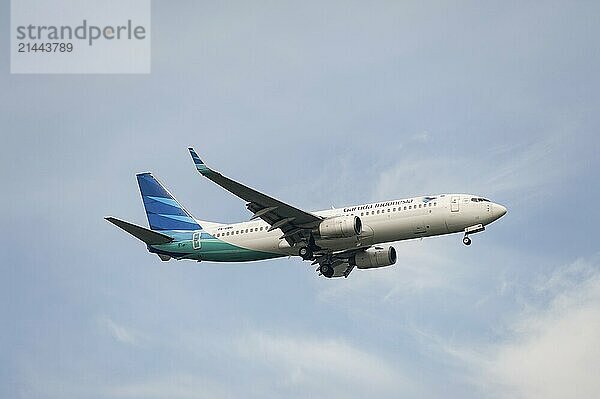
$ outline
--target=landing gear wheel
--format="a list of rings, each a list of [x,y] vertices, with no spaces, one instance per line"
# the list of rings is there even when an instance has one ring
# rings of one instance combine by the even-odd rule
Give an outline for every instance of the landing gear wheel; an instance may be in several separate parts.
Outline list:
[[[328,278],[330,278],[332,277],[334,273],[334,268],[327,264],[322,264],[320,267],[320,271],[322,275]]]
[[[471,239],[467,236],[466,235],[463,239],[463,240],[464,245],[468,245],[467,246],[471,245]]]
[[[313,254],[309,247],[303,246],[302,248],[301,246],[298,252],[299,256],[302,257],[303,260],[307,260],[312,259]]]

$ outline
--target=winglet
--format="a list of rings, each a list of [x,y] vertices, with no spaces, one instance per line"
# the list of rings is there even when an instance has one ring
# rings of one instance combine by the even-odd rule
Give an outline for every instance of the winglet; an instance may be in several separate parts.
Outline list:
[[[188,147],[188,149],[196,166],[200,165],[204,165],[204,163],[199,157],[193,147]]]
[[[204,175],[206,173],[211,171],[200,158],[196,152],[192,147],[188,147],[188,149],[196,167],[199,172]]]

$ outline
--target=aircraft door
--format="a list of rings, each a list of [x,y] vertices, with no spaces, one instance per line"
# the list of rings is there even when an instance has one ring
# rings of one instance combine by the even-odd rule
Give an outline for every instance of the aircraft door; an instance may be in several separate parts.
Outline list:
[[[459,212],[459,205],[460,197],[458,196],[454,196],[452,197],[451,198],[451,212]]]
[[[201,248],[200,235],[202,233],[198,232],[194,232],[196,233],[193,233],[192,245],[194,250],[197,250]]]

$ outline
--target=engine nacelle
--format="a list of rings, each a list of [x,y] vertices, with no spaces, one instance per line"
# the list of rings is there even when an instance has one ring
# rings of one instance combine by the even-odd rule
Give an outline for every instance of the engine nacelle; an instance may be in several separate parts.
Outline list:
[[[357,253],[354,258],[355,265],[360,269],[366,269],[383,267],[392,265],[396,263],[397,257],[394,247],[389,246],[386,248],[370,248],[362,252]]]
[[[339,216],[337,217],[327,218],[321,222],[318,228],[318,234],[322,239],[337,238],[347,238],[360,235],[362,228],[362,224],[361,219],[357,216]]]

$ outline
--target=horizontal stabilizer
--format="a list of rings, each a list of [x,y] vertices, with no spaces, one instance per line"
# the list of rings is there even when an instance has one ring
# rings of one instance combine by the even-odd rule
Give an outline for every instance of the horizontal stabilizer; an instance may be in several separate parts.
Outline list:
[[[143,227],[139,226],[117,219],[113,217],[106,217],[105,219],[120,228],[149,245],[165,244],[173,241],[173,238],[163,234],[147,229]]]

